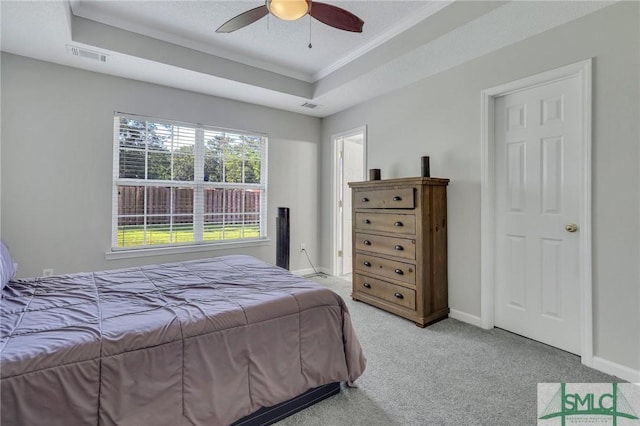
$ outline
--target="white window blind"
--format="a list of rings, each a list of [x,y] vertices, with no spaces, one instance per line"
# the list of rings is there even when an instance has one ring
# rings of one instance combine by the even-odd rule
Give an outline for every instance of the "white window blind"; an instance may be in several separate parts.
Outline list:
[[[250,240],[266,238],[266,197],[267,139],[265,135],[220,129],[209,126],[171,121],[128,114],[116,113],[114,117],[113,207],[112,224],[112,250]]]

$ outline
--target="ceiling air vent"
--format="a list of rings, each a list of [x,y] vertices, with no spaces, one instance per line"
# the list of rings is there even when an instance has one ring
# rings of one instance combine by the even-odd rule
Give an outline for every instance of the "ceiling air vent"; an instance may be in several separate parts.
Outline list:
[[[67,45],[67,49],[68,53],[72,54],[72,55],[101,62],[107,62],[108,55],[78,47],[69,45]]]
[[[318,107],[318,105],[316,104],[305,102],[307,103],[302,104],[301,106],[306,108],[313,109]]]

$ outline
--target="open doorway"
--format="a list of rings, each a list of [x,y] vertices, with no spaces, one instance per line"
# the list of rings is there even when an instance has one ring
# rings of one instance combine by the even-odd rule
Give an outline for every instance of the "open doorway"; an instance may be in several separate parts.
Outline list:
[[[351,191],[347,183],[355,181],[361,181],[365,179],[366,161],[366,127],[362,127],[333,136],[334,158],[334,169],[335,183],[333,196],[335,217],[334,228],[333,273],[337,276],[346,276],[352,272],[352,236]]]

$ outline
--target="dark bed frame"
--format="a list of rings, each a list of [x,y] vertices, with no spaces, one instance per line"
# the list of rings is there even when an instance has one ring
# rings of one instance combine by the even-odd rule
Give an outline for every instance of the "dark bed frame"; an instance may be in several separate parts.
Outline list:
[[[340,382],[336,382],[313,388],[289,400],[270,407],[264,407],[253,413],[233,423],[231,426],[263,426],[270,425],[302,410],[314,404],[340,392]]]

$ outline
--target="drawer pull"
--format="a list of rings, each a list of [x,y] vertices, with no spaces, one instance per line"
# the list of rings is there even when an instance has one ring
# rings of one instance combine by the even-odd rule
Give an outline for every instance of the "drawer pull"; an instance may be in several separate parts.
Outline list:
[[[393,201],[401,201],[402,199],[402,197],[398,196],[394,196],[393,199]]]
[[[363,223],[365,224],[369,224],[372,222],[368,219],[364,219]]]
[[[394,223],[394,226],[399,227],[400,227],[404,226],[403,222],[399,221],[398,221]]]
[[[404,274],[402,270],[400,269],[396,269],[393,271],[397,274],[402,275]]]
[[[371,267],[372,264],[368,261],[365,261],[363,262],[364,266],[369,267]]]
[[[371,284],[370,284],[366,282],[364,282],[363,285],[364,287],[369,289],[371,288]]]
[[[402,245],[395,245],[394,249],[398,251],[403,251],[404,249]]]
[[[371,245],[371,242],[368,240],[364,240],[363,243],[365,245]]]
[[[362,198],[362,202],[369,202],[369,199],[367,197],[363,197],[365,198]]]
[[[397,292],[393,294],[395,295],[394,296],[399,299],[403,299],[404,297],[401,293]]]

